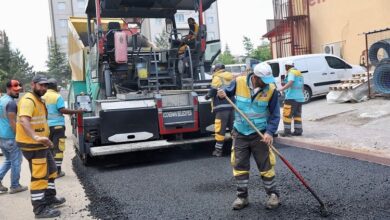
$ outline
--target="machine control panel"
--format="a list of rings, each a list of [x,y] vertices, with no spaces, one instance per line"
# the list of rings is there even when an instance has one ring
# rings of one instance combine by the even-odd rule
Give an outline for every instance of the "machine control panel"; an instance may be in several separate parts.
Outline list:
[[[84,109],[86,113],[87,112],[92,112],[92,100],[90,95],[89,95],[79,94],[81,95],[76,95],[75,109]]]

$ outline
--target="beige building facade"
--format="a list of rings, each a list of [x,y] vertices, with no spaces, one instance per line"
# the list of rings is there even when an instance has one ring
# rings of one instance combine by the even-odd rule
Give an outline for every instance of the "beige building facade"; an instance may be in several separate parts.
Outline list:
[[[310,12],[311,45],[312,53],[323,53],[325,50],[333,47],[333,52],[349,62],[353,64],[360,64],[362,56],[366,48],[365,41],[365,35],[363,33],[383,29],[390,27],[390,0],[309,0]],[[381,36],[369,38],[369,45],[382,38],[386,38],[386,35]]]
[[[263,37],[270,39],[273,58],[277,58],[310,53],[330,53],[340,57],[352,64],[361,64],[365,63],[365,52],[366,48],[365,33],[383,29],[390,28],[390,0],[273,0],[274,6],[274,19],[267,21],[268,32]],[[368,36],[368,47],[375,42],[386,39],[390,39],[390,31]]]

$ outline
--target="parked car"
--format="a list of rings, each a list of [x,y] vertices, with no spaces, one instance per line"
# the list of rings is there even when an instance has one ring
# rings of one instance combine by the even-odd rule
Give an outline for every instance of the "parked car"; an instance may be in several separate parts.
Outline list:
[[[225,65],[225,70],[234,74],[235,75],[240,75],[240,74],[245,72],[246,68],[246,64],[227,64],[229,65]]]
[[[304,92],[305,102],[309,102],[313,96],[317,96],[326,95],[329,91],[329,86],[335,84],[340,83],[341,80],[351,78],[353,74],[360,73],[364,73],[365,71],[361,66],[348,64],[346,61],[336,56],[328,54],[311,54],[309,55],[303,55],[280,58],[267,61],[270,65],[273,71],[277,87],[280,88],[286,76],[285,64],[287,60],[291,60],[294,62],[295,68],[302,72],[304,79]]]

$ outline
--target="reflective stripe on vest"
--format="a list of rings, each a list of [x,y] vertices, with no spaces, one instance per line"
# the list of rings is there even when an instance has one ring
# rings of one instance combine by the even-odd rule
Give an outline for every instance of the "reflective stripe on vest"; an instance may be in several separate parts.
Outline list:
[[[6,94],[0,98],[0,138],[7,139],[11,139],[15,138],[15,134],[11,126],[10,125],[7,112],[6,109],[7,104],[12,101],[14,100],[8,95]]]
[[[247,76],[241,76],[236,79],[236,104],[239,109],[250,119],[257,129],[261,130],[265,130],[267,126],[267,122],[269,115],[268,105],[271,98],[275,89],[275,84],[270,84],[260,92],[257,95],[252,102],[251,98],[250,91],[247,81]],[[255,131],[246,121],[240,114],[236,112],[235,115],[234,128],[240,133],[244,135],[249,135],[255,133]]]
[[[44,137],[49,137],[49,130],[47,122],[47,112],[45,104],[38,98],[30,92],[28,92],[23,96],[19,102],[27,102],[26,98],[34,103],[34,107],[32,116],[30,121],[31,127],[36,135]],[[18,106],[18,114],[16,128],[16,141],[22,143],[36,145],[42,145],[36,141],[26,133],[23,127],[20,123],[20,109],[21,103]]]

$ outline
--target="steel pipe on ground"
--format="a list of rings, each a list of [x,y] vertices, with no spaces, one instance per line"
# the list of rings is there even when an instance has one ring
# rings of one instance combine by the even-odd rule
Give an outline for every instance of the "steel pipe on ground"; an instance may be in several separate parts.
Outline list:
[[[385,53],[385,57],[388,58],[390,57],[390,39],[386,40],[382,40],[375,43],[371,45],[371,46],[368,53],[370,62],[373,65],[378,65],[381,60],[378,57],[379,54],[378,54],[381,49],[383,49]]]
[[[374,72],[373,80],[376,91],[384,94],[390,94],[390,58],[385,58],[379,63]]]

